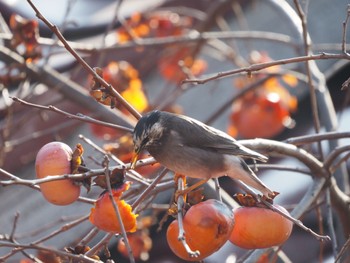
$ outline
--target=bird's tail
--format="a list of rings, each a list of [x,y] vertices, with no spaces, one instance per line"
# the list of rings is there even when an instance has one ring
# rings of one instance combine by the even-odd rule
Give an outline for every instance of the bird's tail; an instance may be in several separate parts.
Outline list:
[[[261,154],[246,147],[242,145],[240,145],[240,147],[238,155],[242,157],[243,158],[248,158],[261,161],[262,162],[266,162],[268,161],[268,157]]]
[[[277,195],[277,192],[275,192],[268,188],[255,174],[243,160],[240,160],[240,165],[243,169],[239,170],[237,169],[233,169],[229,174],[228,172],[228,176],[234,179],[237,179],[249,186],[254,188],[259,191],[267,198],[272,198]]]

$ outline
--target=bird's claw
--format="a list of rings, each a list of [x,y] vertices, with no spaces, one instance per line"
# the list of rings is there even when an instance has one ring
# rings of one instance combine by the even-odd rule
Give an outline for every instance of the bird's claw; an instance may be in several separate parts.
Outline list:
[[[187,188],[183,190],[176,190],[174,196],[175,200],[177,201],[180,196],[181,196],[185,199],[186,199],[186,195],[187,195],[189,191],[185,191],[187,190]]]

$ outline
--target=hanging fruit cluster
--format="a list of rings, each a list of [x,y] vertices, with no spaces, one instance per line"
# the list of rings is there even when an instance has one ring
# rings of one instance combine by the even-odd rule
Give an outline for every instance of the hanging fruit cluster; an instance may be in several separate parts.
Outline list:
[[[241,248],[248,249],[258,249],[282,245],[289,237],[292,231],[293,223],[280,214],[268,208],[256,206],[256,203],[241,207],[231,210],[224,204],[218,200],[210,199],[194,205],[189,208],[183,218],[183,228],[186,245],[193,251],[199,252],[199,256],[195,257],[188,253],[183,243],[179,238],[180,229],[178,220],[172,221],[167,230],[167,238],[168,244],[172,251],[179,257],[188,261],[199,261],[209,256],[218,250],[228,241]],[[289,216],[288,212],[281,206],[275,205],[274,207]]]

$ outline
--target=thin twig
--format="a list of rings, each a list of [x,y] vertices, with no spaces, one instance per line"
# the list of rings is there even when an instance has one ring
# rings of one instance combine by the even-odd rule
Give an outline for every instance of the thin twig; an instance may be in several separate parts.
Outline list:
[[[138,213],[138,207],[139,205],[149,194],[157,185],[161,180],[169,171],[168,169],[164,168],[159,174],[153,181],[140,195],[134,202],[132,205],[131,205],[135,213]]]
[[[84,179],[85,174],[70,174],[66,175],[50,176],[43,178],[30,180],[22,179],[8,172],[1,168],[0,169],[0,173],[8,178],[10,178],[10,180],[0,180],[0,185],[4,186],[13,185],[24,185],[28,187],[30,187],[40,192],[40,187],[36,184],[41,184],[41,183],[59,180],[70,179],[77,178]],[[94,200],[84,197],[80,197],[76,200],[78,201],[91,204],[94,203]],[[94,176],[91,174],[87,176]]]
[[[251,66],[236,69],[217,73],[212,76],[200,79],[183,80],[183,83],[204,84],[210,81],[232,76],[236,74],[245,72],[249,74],[250,73],[255,71],[259,71],[273,66],[290,64],[297,63],[314,60],[337,59],[343,59],[350,60],[350,55],[344,54],[336,54],[322,53],[315,55],[301,56],[289,58],[279,60],[249,65]]]
[[[99,152],[104,155],[106,155],[118,164],[125,168],[124,170],[126,171],[125,175],[131,179],[144,185],[148,186],[149,184],[149,180],[141,176],[140,174],[133,170],[126,170],[127,165],[114,155],[108,152],[107,152],[96,144],[91,139],[87,138],[81,134],[79,136],[80,140],[81,139],[92,147]]]
[[[78,219],[64,225],[61,228],[54,231],[48,235],[37,240],[31,243],[31,244],[36,245],[42,243],[47,240],[52,238],[61,233],[67,231],[76,226],[80,224],[84,221],[88,219],[88,216],[85,216]],[[12,256],[16,253],[21,252],[25,249],[20,247],[12,250],[12,252],[6,255],[1,258],[2,260],[6,260],[8,258]],[[10,238],[10,240],[13,240],[13,238]]]
[[[293,144],[296,145],[300,145],[307,144],[319,141],[326,140],[332,140],[344,138],[350,138],[350,132],[341,132],[335,131],[337,132],[328,132],[317,134],[306,135],[295,137],[289,138],[284,141],[287,143]]]
[[[294,167],[285,165],[275,164],[261,164],[255,163],[257,164],[250,165],[248,166],[252,168],[256,167],[259,171],[260,169],[267,170],[274,170],[289,171],[303,174],[310,175],[311,175],[311,171],[307,169],[299,167]]]
[[[80,240],[79,245],[85,246],[87,244],[99,233],[99,229],[98,228],[94,226],[87,234],[85,237]]]
[[[10,234],[9,239],[12,240],[14,239],[15,232],[17,228],[18,218],[19,220],[20,213],[17,211],[14,218],[13,223],[12,229]]]
[[[40,238],[40,239],[33,242],[33,244],[38,244],[42,243],[47,240],[50,239],[55,236],[69,230],[74,227],[80,224],[85,221],[89,218],[89,215],[86,215],[82,217],[75,220],[64,225],[60,228],[56,230],[44,237]]]
[[[264,200],[261,201],[268,207],[275,212],[279,213],[279,214],[288,219],[296,225],[298,226],[307,232],[313,235],[317,240],[322,242],[325,241],[329,241],[331,240],[329,236],[322,235],[318,234],[311,229],[305,226],[301,221],[294,218],[288,214],[287,214],[281,210],[279,208]]]
[[[77,260],[77,262],[81,262],[94,263],[101,262],[103,261],[95,260],[93,259],[81,254],[77,255],[70,253],[58,250],[51,247],[46,247],[41,245],[31,244],[23,244],[13,243],[5,241],[0,241],[0,247],[6,247],[22,249],[34,249],[39,250],[46,251],[50,253],[55,254],[61,257],[65,257],[69,258],[73,260]]]
[[[107,127],[113,128],[119,130],[128,132],[132,132],[134,130],[132,129],[127,127],[114,124],[108,122],[100,121],[88,116],[79,113],[75,115],[62,110],[56,107],[51,105],[47,106],[31,103],[16,97],[12,97],[12,99],[16,102],[20,103],[23,105],[44,110],[52,111],[59,114],[63,115],[68,118],[70,119],[74,119],[85,122],[90,123],[101,125]]]
[[[343,27],[342,42],[342,52],[347,55],[349,55],[349,53],[347,51],[346,47],[346,43],[347,27],[350,16],[350,4],[348,4],[347,7],[346,14],[347,12],[345,20],[343,23]]]
[[[33,131],[33,132],[23,135],[22,137],[8,140],[3,140],[4,142],[3,150],[7,150],[14,149],[14,147],[20,147],[22,143],[23,144],[27,142],[30,142],[35,139],[39,139],[44,136],[51,135],[55,134],[64,129],[67,129],[69,126],[71,129],[75,122],[74,120],[68,120],[61,123],[56,124],[50,127],[46,128],[42,130]],[[16,128],[19,126],[15,126]]]
[[[200,34],[193,31],[189,34],[173,36],[168,36],[145,38],[139,38],[137,43],[132,40],[107,46],[101,46],[89,43],[82,43],[71,41],[67,41],[71,47],[80,53],[89,54],[95,54],[96,52],[117,51],[129,49],[134,49],[141,46],[146,47],[150,46],[153,47],[159,47],[177,44],[186,44],[201,41],[205,41],[209,42],[213,40],[222,39],[247,40],[260,40],[280,43],[284,45],[288,45],[294,48],[298,48],[298,46],[289,35],[266,31],[257,31],[252,30],[248,31],[231,31],[209,32],[203,32]],[[63,44],[51,39],[40,37],[37,40],[40,45],[61,47],[65,48]],[[12,40],[12,34],[8,33],[0,33],[0,39],[7,40]],[[328,49],[329,51],[329,48],[321,48],[321,50]],[[333,42],[328,45],[335,45]]]
[[[306,74],[308,78],[308,82],[310,97],[311,106],[314,126],[315,132],[318,133],[320,132],[320,127],[321,127],[319,115],[317,98],[316,94],[316,90],[313,78],[312,77],[311,69],[309,61],[305,61],[305,64]],[[302,29],[303,39],[304,43],[305,55],[311,55],[310,46],[311,46],[311,42],[310,38],[308,34],[307,25],[307,21],[306,16],[299,2],[299,0],[294,0],[294,3],[302,24]],[[320,142],[317,142],[318,152],[321,157],[321,160],[323,160],[323,153],[322,146]]]
[[[116,109],[112,111],[105,106],[99,103],[89,95],[86,89],[69,78],[48,66],[39,67],[39,66],[33,63],[26,63],[25,59],[17,53],[6,47],[0,45],[0,59],[9,64],[13,63],[20,65],[28,76],[49,87],[53,87],[67,99],[71,100],[74,104],[95,113],[104,120],[113,123],[119,123],[129,127],[133,127],[133,122],[124,114],[119,110]]]
[[[123,219],[120,213],[118,205],[117,205],[113,195],[110,179],[109,159],[107,155],[105,155],[104,160],[105,169],[105,173],[107,188],[108,194],[113,206],[114,211],[116,215],[121,229],[121,233],[123,237],[126,248],[128,252],[130,263],[135,263],[135,259],[133,255],[132,251],[127,235],[123,221]]]
[[[90,250],[85,253],[85,256],[91,256],[95,255],[104,247],[108,244],[110,240],[114,235],[113,233],[107,233],[105,236],[100,239],[98,243],[93,246]]]
[[[326,200],[327,218],[327,223],[332,241],[333,254],[334,253],[339,250],[338,249],[337,246],[338,246],[337,242],[337,238],[334,226],[333,211],[332,206],[332,202],[331,197],[330,188],[327,188],[326,191]],[[334,255],[334,256],[335,257],[337,255]]]
[[[286,213],[280,209],[269,202],[268,202],[255,193],[251,188],[244,183],[240,181],[237,181],[237,183],[244,191],[253,196],[257,200],[259,200],[270,209],[273,211],[278,213],[292,222],[307,232],[313,235],[317,240],[322,241],[329,241],[331,237],[318,234],[311,229],[307,227],[299,220]]]
[[[27,231],[27,232],[16,234],[16,238],[19,239],[21,239],[31,237],[33,238],[34,237],[42,234],[43,233],[56,226],[63,223],[68,224],[71,222],[76,220],[82,217],[81,215],[77,216],[63,216],[57,219],[58,220],[51,221],[45,224],[41,224],[38,228]]]
[[[324,162],[324,168],[329,170],[331,166],[332,163],[336,160],[339,155],[345,152],[350,151],[350,145],[344,145],[346,146],[342,146],[335,149],[328,155]]]
[[[333,173],[343,164],[350,158],[350,152],[349,152],[346,154],[337,161],[335,162],[334,163],[330,168],[331,169],[329,169],[331,173]]]
[[[341,261],[341,259],[345,253],[345,252],[349,250],[350,246],[350,235],[340,251],[335,260],[335,263],[345,262],[346,261]]]

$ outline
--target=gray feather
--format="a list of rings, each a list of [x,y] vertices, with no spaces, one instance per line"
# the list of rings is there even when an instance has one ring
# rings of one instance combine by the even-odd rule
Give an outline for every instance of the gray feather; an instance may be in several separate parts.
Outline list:
[[[266,156],[249,149],[238,143],[235,139],[231,137],[227,134],[221,131],[189,117],[185,116],[179,115],[163,112],[162,117],[162,121],[165,126],[170,128],[175,125],[178,127],[176,129],[179,134],[182,141],[181,143],[190,147],[195,147],[212,151],[219,153],[239,156],[245,158],[250,158],[265,162],[269,159]]]

